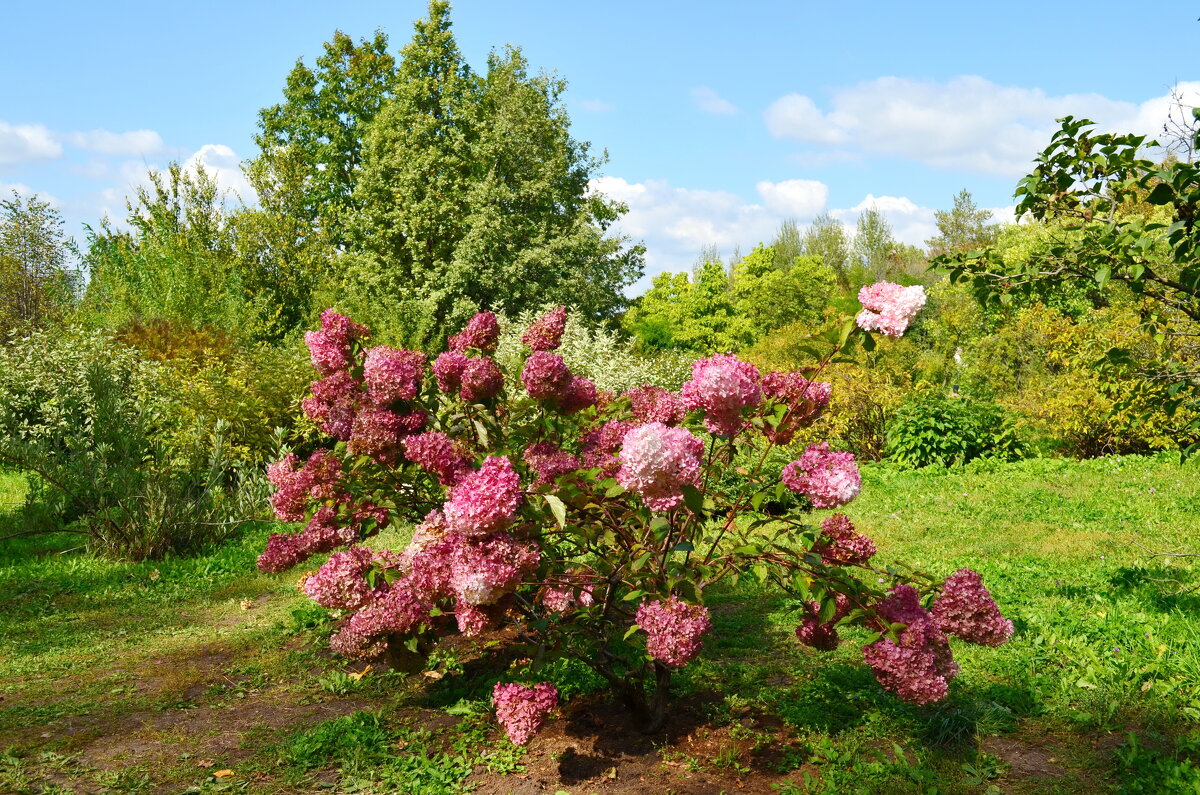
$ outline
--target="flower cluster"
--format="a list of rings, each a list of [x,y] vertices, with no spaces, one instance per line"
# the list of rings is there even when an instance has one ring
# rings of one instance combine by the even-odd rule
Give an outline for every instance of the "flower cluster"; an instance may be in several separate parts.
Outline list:
[[[484,535],[501,530],[511,522],[521,503],[523,493],[518,475],[507,457],[493,456],[486,459],[478,470],[467,475],[452,490],[444,509],[445,519],[450,530],[469,536]]]
[[[342,473],[341,462],[330,451],[320,450],[313,453],[302,467],[296,468],[297,458],[292,452],[268,467],[267,478],[278,490],[269,498],[276,517],[279,521],[295,522],[304,520],[309,499],[326,500],[337,498]]]
[[[463,372],[471,360],[463,352],[456,350],[449,350],[439,355],[431,366],[439,388],[443,393],[452,394],[458,392],[462,385],[462,378]]]
[[[305,333],[305,342],[310,351],[312,366],[324,377],[346,368],[350,362],[352,341],[368,336],[368,331],[364,326],[354,323],[347,317],[336,312],[332,309],[326,309],[321,316],[321,330],[311,331]]]
[[[494,313],[485,310],[473,316],[462,332],[450,338],[448,342],[450,350],[461,352],[471,348],[484,353],[490,353],[495,351],[499,339],[500,331],[498,320]]]
[[[877,331],[892,337],[900,337],[926,302],[924,288],[918,285],[907,287],[884,281],[860,289],[859,300],[864,308],[856,318],[857,325],[865,331]]]
[[[777,425],[764,427],[764,434],[772,443],[782,445],[790,443],[798,430],[812,424],[826,409],[833,391],[830,383],[809,381],[799,371],[787,372],[771,372],[762,378],[762,389],[765,397],[787,408]]]
[[[850,602],[843,594],[837,594],[835,598],[835,610],[832,618],[824,623],[820,621],[820,604],[814,601],[804,603],[805,616],[796,630],[797,638],[806,645],[822,651],[830,651],[836,648],[839,642],[837,623],[850,612]]]
[[[352,547],[343,552],[334,553],[315,575],[308,578],[304,584],[304,591],[316,603],[328,609],[359,610],[380,594],[368,583],[367,575],[377,561],[372,551],[363,547]]]
[[[847,504],[861,492],[861,479],[852,453],[831,451],[827,442],[810,444],[799,459],[790,463],[783,469],[781,477],[785,485],[794,492],[805,494],[815,508],[832,508]]]
[[[708,611],[704,606],[686,604],[673,595],[664,601],[658,600],[643,602],[638,608],[635,619],[637,626],[647,633],[647,650],[650,656],[672,667],[682,667],[700,652],[703,637],[712,626]]]
[[[430,605],[415,592],[405,580],[397,580],[368,604],[348,618],[330,640],[330,649],[336,653],[346,657],[373,656],[383,651],[386,644],[386,636],[410,632],[429,617]]]
[[[888,597],[875,608],[882,622],[905,624],[896,641],[887,635],[864,648],[864,657],[882,686],[910,703],[923,704],[939,700],[947,695],[949,682],[959,672],[959,666],[953,661],[946,636],[933,616],[921,606],[918,591],[910,585],[898,585],[891,589]]]
[[[685,412],[683,404],[679,397],[665,388],[649,385],[642,386],[629,390],[622,396],[630,400],[633,415],[639,421],[645,423],[657,422],[672,426],[680,424],[684,420]]]
[[[534,351],[527,359],[521,375],[522,382],[529,395],[536,400],[550,402],[557,402],[565,396],[571,383],[572,375],[561,356],[547,351]]]
[[[552,613],[563,613],[575,607],[589,607],[595,604],[594,589],[592,585],[585,582],[581,582],[577,584],[546,586],[541,595],[541,601],[546,610]]]
[[[493,359],[487,357],[469,358],[461,373],[461,380],[460,397],[467,402],[475,403],[491,399],[500,393],[504,385],[503,373]]]
[[[828,563],[834,565],[863,565],[878,551],[872,540],[857,532],[853,524],[844,514],[838,513],[827,517],[821,524],[822,536],[818,541],[814,550]]]
[[[313,555],[333,550],[337,547],[355,542],[360,539],[360,529],[355,522],[343,526],[338,523],[337,509],[332,506],[324,506],[316,511],[302,532],[291,534],[272,534],[269,538],[266,547],[257,560],[258,567],[262,572],[274,573],[286,570]]]
[[[558,693],[556,688],[547,681],[531,687],[513,683],[496,683],[493,692],[493,703],[496,709],[498,720],[512,743],[518,746],[525,746],[542,725],[547,714],[558,705]]]
[[[933,603],[932,613],[941,628],[946,632],[969,642],[986,646],[1000,646],[1013,635],[1014,627],[1012,620],[1004,619],[978,573],[969,569],[960,569],[945,580],[941,593]]]
[[[429,431],[424,433],[409,436],[403,440],[404,457],[436,475],[442,486],[454,486],[471,471],[471,461],[457,449],[453,440],[441,431]]]
[[[306,416],[327,433],[340,441],[347,441],[350,437],[359,397],[361,384],[348,371],[342,370],[330,374],[311,385],[311,396],[302,399],[301,407]]]
[[[581,467],[581,463],[577,457],[563,450],[550,442],[538,442],[527,447],[523,455],[526,464],[538,474],[533,486],[553,484],[560,476],[577,470]]]
[[[614,476],[620,464],[616,456],[628,431],[636,425],[628,421],[614,419],[586,432],[581,439],[581,455],[584,466],[588,468],[600,468],[605,476]]]
[[[368,396],[375,405],[386,406],[401,401],[411,401],[418,395],[427,359],[423,353],[407,350],[400,350],[385,346],[378,346],[367,350],[364,362],[363,374]]]
[[[562,336],[565,330],[567,319],[566,307],[560,306],[540,317],[521,337],[522,343],[535,351],[549,351],[557,349],[561,344]]]
[[[651,510],[658,512],[666,511],[676,507],[683,501],[682,485],[689,484],[695,486],[699,484],[703,442],[686,429],[669,427],[657,421],[632,428],[624,437],[619,456],[621,466],[617,474],[618,483],[640,496]]]
[[[758,406],[762,397],[759,371],[751,364],[743,361],[732,355],[716,355],[710,358],[698,360],[693,366],[692,379],[683,385],[681,392],[684,404],[689,409],[702,409],[705,413],[705,427],[715,435],[730,437],[735,435],[745,426],[744,413]]]

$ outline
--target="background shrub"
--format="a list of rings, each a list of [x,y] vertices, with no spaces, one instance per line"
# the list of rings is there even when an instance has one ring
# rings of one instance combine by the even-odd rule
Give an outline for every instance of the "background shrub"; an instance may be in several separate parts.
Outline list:
[[[928,392],[908,399],[899,407],[887,426],[887,454],[890,459],[904,466],[919,467],[932,465],[949,466],[987,457],[1013,461],[1026,455],[1026,447],[1018,437],[1011,421],[998,405],[937,392]]]

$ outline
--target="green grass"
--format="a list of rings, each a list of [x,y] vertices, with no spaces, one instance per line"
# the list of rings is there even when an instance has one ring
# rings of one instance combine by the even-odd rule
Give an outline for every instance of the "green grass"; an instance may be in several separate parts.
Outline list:
[[[1200,551],[1200,466],[1134,457],[1081,462],[1035,460],[1002,465],[908,472],[884,466],[864,467],[864,494],[845,510],[878,543],[882,560],[903,559],[942,577],[965,565],[978,570],[1017,631],[1011,643],[995,650],[953,642],[962,670],[945,703],[923,708],[902,704],[881,690],[861,661],[862,631],[847,629],[840,649],[823,655],[795,642],[796,605],[748,584],[707,594],[715,626],[701,657],[677,678],[677,697],[702,713],[702,723],[688,736],[721,738],[702,754],[681,741],[660,749],[661,761],[686,775],[770,775],[784,792],[1139,792],[1196,791],[1200,757],[1200,593],[1192,558],[1149,558],[1145,550]],[[323,652],[331,617],[296,591],[297,572],[267,577],[253,567],[271,527],[251,526],[233,541],[194,556],[137,564],[108,562],[69,549],[80,542],[72,535],[21,537],[0,545],[0,751],[0,791],[39,792],[74,786],[111,791],[265,791],[451,792],[470,785],[470,774],[521,772],[531,760],[502,740],[488,714],[487,694],[507,663],[471,646],[440,647],[431,663],[441,680],[374,671],[360,677]],[[600,685],[582,668],[561,663],[546,673],[567,697],[585,697]],[[0,473],[0,508],[20,502],[23,479]],[[375,543],[398,546],[404,535],[393,530]]]

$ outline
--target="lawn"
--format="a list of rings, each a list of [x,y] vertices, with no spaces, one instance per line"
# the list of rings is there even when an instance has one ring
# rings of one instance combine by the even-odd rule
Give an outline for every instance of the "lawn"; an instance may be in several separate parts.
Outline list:
[[[991,649],[954,643],[963,670],[945,703],[919,709],[883,693],[861,661],[862,631],[845,631],[842,648],[823,655],[797,643],[795,605],[749,585],[708,595],[716,629],[700,658],[678,676],[678,704],[665,731],[646,736],[603,697],[587,670],[560,664],[547,673],[566,697],[564,706],[527,749],[513,749],[489,717],[487,694],[513,661],[493,639],[443,641],[425,670],[407,674],[343,663],[327,654],[330,617],[295,588],[298,575],[261,576],[253,563],[271,529],[263,524],[202,555],[136,564],[111,563],[81,554],[77,535],[31,536],[0,542],[0,792],[455,792],[818,792],[1200,792],[1200,594],[1190,558],[1151,558],[1148,552],[1200,552],[1200,465],[1131,457],[1080,462],[1038,460],[949,471],[906,472],[879,465],[864,468],[864,494],[846,510],[879,545],[881,558],[903,559],[942,576],[964,566],[978,570],[1018,632],[1007,646]],[[0,473],[0,535],[18,530],[24,480]],[[404,531],[391,531],[372,544],[399,545]]]

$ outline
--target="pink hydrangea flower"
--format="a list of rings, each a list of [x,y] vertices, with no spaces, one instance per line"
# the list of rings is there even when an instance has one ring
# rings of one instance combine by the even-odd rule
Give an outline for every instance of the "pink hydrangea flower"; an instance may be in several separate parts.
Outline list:
[[[768,424],[763,433],[774,444],[787,444],[792,441],[797,431],[812,424],[825,411],[831,397],[832,387],[830,383],[809,381],[798,371],[788,372],[770,372],[763,378],[762,385],[765,396],[787,407],[787,412],[778,425],[773,428]]]
[[[460,631],[464,636],[471,637],[479,635],[488,630],[491,626],[492,622],[491,618],[486,611],[479,607],[460,599],[456,603],[454,611],[457,625]]]
[[[572,376],[565,392],[559,401],[559,410],[565,414],[573,414],[595,405],[598,401],[598,394],[595,385],[590,379],[580,376]]]
[[[381,407],[386,407],[398,401],[412,401],[419,391],[426,361],[424,353],[385,346],[378,346],[368,350],[365,357],[363,373],[368,395],[372,402]]]
[[[594,604],[593,588],[589,585],[584,585],[579,587],[565,586],[546,587],[541,594],[541,601],[546,610],[552,613],[563,613],[575,607],[588,607]]]
[[[384,465],[393,464],[397,459],[401,437],[410,429],[409,415],[401,415],[386,409],[364,408],[355,416],[347,448],[353,455],[365,455]]]
[[[565,330],[567,319],[567,312],[565,307],[559,306],[539,318],[522,336],[522,343],[535,351],[549,351],[557,349],[560,345],[562,336]]]
[[[460,397],[467,402],[474,403],[490,399],[496,396],[503,389],[504,383],[503,373],[494,361],[490,357],[469,358],[461,373],[461,382]]]
[[[581,437],[581,457],[586,468],[600,468],[605,476],[614,476],[620,464],[616,456],[628,431],[635,427],[635,423],[621,420],[611,420],[587,432]]]
[[[896,641],[886,636],[864,648],[864,658],[883,687],[895,693],[903,700],[918,704],[924,704],[943,699],[948,693],[948,683],[958,674],[959,666],[953,660],[946,636],[932,615],[921,606],[918,592],[912,586],[900,585],[891,589],[887,598],[876,607],[880,619],[888,624],[901,623],[906,625]]]
[[[330,639],[330,650],[345,657],[368,657],[382,652],[385,648],[387,635],[408,633],[428,617],[431,605],[419,598],[406,580],[402,578],[393,583],[384,593],[348,618]]]
[[[819,616],[820,604],[814,601],[806,602],[805,607],[806,615],[796,630],[797,638],[806,645],[822,651],[830,651],[836,649],[839,642],[837,627],[838,622],[848,614],[851,606],[849,601],[843,594],[836,594],[835,599],[836,610],[832,619],[822,624]]]
[[[487,310],[474,315],[461,333],[450,338],[448,342],[450,350],[463,352],[470,348],[486,353],[494,352],[499,339],[500,330],[498,321],[494,313]]]
[[[707,609],[701,605],[692,605],[683,602],[673,595],[664,601],[658,600],[644,602],[639,606],[635,619],[638,626],[647,633],[647,650],[652,657],[672,667],[681,667],[695,657],[701,649],[703,636],[711,629],[711,621]]]
[[[342,441],[347,441],[350,437],[352,426],[361,392],[359,383],[348,371],[339,371],[311,384],[312,395],[302,401],[302,409],[307,417],[332,436]]]
[[[703,453],[703,442],[684,428],[674,428],[655,422],[639,426],[627,432],[624,438],[619,456],[621,466],[617,474],[618,482],[627,489],[639,495],[651,510],[659,512],[669,510],[679,505],[683,500],[682,485],[698,485],[700,481],[700,470]]]
[[[434,510],[428,513],[422,522],[416,525],[409,543],[398,557],[398,569],[405,572],[411,571],[413,567],[413,562],[416,557],[430,547],[439,542],[445,537],[447,530],[444,515],[439,511]]]
[[[277,519],[292,522],[304,520],[309,499],[320,500],[334,498],[338,493],[342,471],[340,462],[330,451],[320,450],[313,453],[302,467],[296,468],[297,457],[290,453],[282,459],[268,467],[267,473],[269,481],[278,487],[278,491],[270,497],[270,501]]]
[[[522,492],[519,477],[508,458],[503,456],[494,456],[486,459],[479,470],[468,475],[453,488],[444,509],[447,524],[452,531],[468,536],[488,534],[505,528],[513,519],[522,501]]]
[[[907,287],[884,281],[860,289],[859,300],[864,308],[856,318],[857,326],[868,331],[877,331],[892,337],[902,336],[908,326],[926,302],[924,288],[918,285]]]
[[[815,508],[832,508],[847,504],[861,492],[861,479],[852,453],[831,451],[826,442],[809,445],[799,459],[788,464],[783,470],[781,479],[790,490],[807,496]]]
[[[529,395],[536,400],[556,402],[564,396],[570,385],[572,376],[561,356],[547,351],[534,351],[527,360],[522,371],[521,379]]]
[[[276,573],[286,570],[315,554],[327,552],[337,547],[358,541],[361,536],[357,527],[340,525],[337,520],[337,510],[332,506],[323,506],[316,511],[302,532],[294,534],[273,534],[268,540],[266,547],[257,560],[258,568],[263,572]]]
[[[471,471],[471,461],[458,450],[453,440],[441,431],[429,431],[406,437],[402,443],[406,458],[436,475],[442,486],[453,486]]]
[[[493,692],[493,703],[496,709],[498,721],[513,744],[519,746],[525,746],[541,727],[546,717],[558,704],[558,691],[550,682],[544,682],[531,687],[527,687],[513,683],[496,683]]]
[[[1004,619],[990,593],[983,584],[981,576],[975,571],[961,568],[945,580],[942,591],[933,603],[932,614],[943,631],[969,642],[986,646],[1000,646],[1013,635],[1014,626],[1012,621]]]
[[[679,397],[665,388],[649,385],[644,385],[624,392],[623,397],[630,399],[633,414],[636,419],[644,423],[657,422],[671,426],[680,424],[684,420],[685,412],[683,404]]]
[[[711,434],[729,437],[737,434],[745,424],[743,414],[760,404],[762,394],[759,371],[752,364],[743,361],[732,355],[716,355],[709,358],[699,360],[693,364],[692,380],[684,384],[681,393],[685,406],[689,409],[702,409],[705,413],[705,425]]]
[[[462,382],[462,375],[470,360],[461,351],[451,350],[442,353],[435,360],[432,367],[439,389],[442,393],[453,394],[460,390]]]
[[[367,574],[375,562],[375,556],[371,550],[363,547],[353,547],[343,552],[334,553],[315,575],[308,578],[304,584],[304,592],[318,604],[329,609],[358,610],[384,591],[383,587],[372,588],[367,582]]]
[[[537,476],[533,486],[553,484],[561,475],[578,470],[581,466],[579,459],[549,442],[538,442],[526,448],[523,455],[525,463],[536,472]]]
[[[507,593],[512,592],[537,565],[540,560],[540,553],[535,545],[522,544],[506,534],[498,533],[478,541],[466,540],[456,543],[453,536],[447,550],[450,556],[448,589],[461,601],[478,606],[494,603]]]
[[[823,535],[818,541],[814,551],[821,555],[827,563],[838,565],[863,565],[878,551],[872,540],[857,532],[853,524],[844,514],[838,513],[827,517],[821,524]]]

